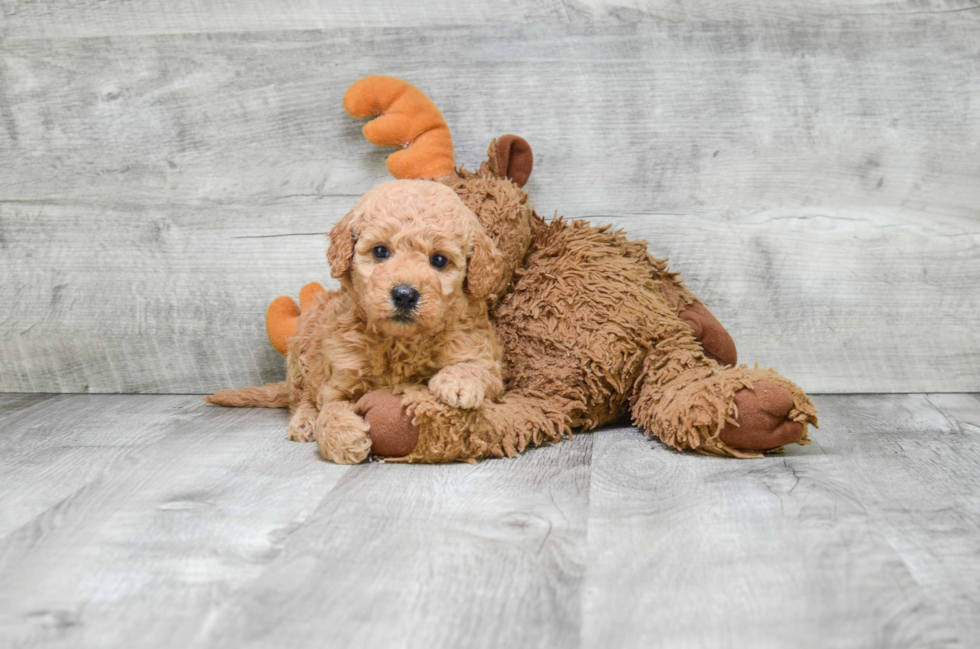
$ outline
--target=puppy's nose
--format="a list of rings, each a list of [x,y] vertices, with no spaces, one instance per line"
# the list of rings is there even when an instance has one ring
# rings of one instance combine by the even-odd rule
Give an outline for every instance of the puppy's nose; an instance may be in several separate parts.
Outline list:
[[[419,298],[419,293],[417,289],[406,284],[402,284],[394,287],[391,291],[391,300],[394,306],[400,311],[408,311],[412,309],[417,305]]]

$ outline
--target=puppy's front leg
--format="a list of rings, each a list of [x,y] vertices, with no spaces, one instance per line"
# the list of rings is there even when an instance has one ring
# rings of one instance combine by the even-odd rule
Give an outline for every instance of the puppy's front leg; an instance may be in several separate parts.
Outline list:
[[[464,362],[446,366],[428,381],[428,389],[435,397],[448,406],[467,409],[473,409],[481,406],[485,398],[496,399],[503,393],[503,384],[499,374],[478,363]]]
[[[318,415],[315,405],[312,401],[303,400],[297,407],[293,415],[287,428],[287,439],[299,442],[312,442],[314,439],[315,426]]]
[[[371,441],[368,435],[369,426],[365,420],[354,412],[354,404],[348,400],[324,400],[317,418],[315,430],[315,437],[321,454],[324,459],[340,464],[355,464],[364,461],[370,453]]]

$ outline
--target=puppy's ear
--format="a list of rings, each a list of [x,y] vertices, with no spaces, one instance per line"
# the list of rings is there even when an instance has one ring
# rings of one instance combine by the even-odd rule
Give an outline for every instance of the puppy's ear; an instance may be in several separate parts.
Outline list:
[[[502,276],[502,255],[488,236],[480,229],[474,235],[472,252],[468,262],[466,281],[467,292],[472,299],[483,300],[490,296]]]
[[[331,277],[340,278],[347,274],[350,267],[354,252],[354,246],[356,239],[356,234],[354,227],[356,216],[353,210],[341,219],[331,230],[329,234],[330,241],[327,252],[327,257],[331,270]]]

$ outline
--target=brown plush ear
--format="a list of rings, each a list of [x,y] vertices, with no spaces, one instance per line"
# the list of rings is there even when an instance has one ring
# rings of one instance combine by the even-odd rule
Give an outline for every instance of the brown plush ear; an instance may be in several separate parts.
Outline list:
[[[356,234],[354,230],[355,212],[351,211],[342,218],[331,230],[329,234],[330,241],[327,252],[327,257],[331,270],[331,276],[335,278],[341,278],[348,272],[353,257]]]
[[[472,299],[481,300],[488,298],[500,280],[502,273],[502,255],[488,236],[481,230],[474,235],[472,252],[468,262],[466,281],[467,292]]]
[[[523,187],[529,179],[533,166],[533,155],[529,144],[519,136],[508,134],[495,140],[495,150],[498,175],[509,178],[519,187]]]

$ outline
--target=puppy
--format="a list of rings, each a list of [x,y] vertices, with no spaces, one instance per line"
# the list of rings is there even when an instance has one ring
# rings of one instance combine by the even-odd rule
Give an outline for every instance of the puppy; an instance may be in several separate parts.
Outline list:
[[[488,319],[486,299],[501,277],[501,256],[475,216],[451,189],[438,182],[419,180],[396,180],[376,186],[331,230],[327,256],[333,277],[340,281],[340,291],[320,294],[314,307],[300,317],[295,335],[289,339],[286,383],[235,391],[223,390],[207,400],[224,405],[243,405],[261,390],[294,410],[286,434],[295,441],[317,441],[322,457],[338,463],[359,463],[368,456],[371,446],[368,423],[355,412],[354,402],[372,390],[427,383],[430,391],[448,406],[477,409],[485,399],[497,399],[503,392],[500,346]]]

